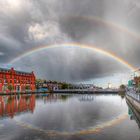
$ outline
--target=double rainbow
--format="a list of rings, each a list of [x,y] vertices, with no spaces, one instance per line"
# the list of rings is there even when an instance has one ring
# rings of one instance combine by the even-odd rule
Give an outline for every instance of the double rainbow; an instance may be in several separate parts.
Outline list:
[[[62,44],[52,45],[36,47],[32,49],[27,52],[25,52],[16,57],[9,62],[9,63],[13,63],[27,56],[31,55],[40,51],[47,50],[49,48],[67,47],[74,47],[87,48],[92,50],[96,52],[107,56],[119,62],[130,69],[130,70],[134,71],[138,68],[136,68],[133,66],[128,62],[115,54],[114,53],[107,50],[102,49],[92,45],[88,45],[77,43],[65,43],[67,44]],[[120,31],[125,33],[138,40],[139,42],[140,40],[140,35],[132,31],[131,31],[124,27],[114,23],[114,22],[109,21],[102,19],[98,17],[92,16],[93,17],[87,16],[71,16],[69,17],[63,17],[61,18],[68,19],[83,19],[83,20],[95,22],[103,24]]]

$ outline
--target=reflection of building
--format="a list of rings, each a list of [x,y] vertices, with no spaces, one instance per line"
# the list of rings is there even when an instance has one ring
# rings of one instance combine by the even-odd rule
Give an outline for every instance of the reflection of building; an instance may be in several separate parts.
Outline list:
[[[5,117],[5,116],[13,118],[15,115],[20,113],[29,111],[33,112],[35,107],[35,95],[30,95],[32,96],[23,95],[25,96],[19,96],[19,99],[17,98],[18,96],[0,96],[0,115],[1,117]]]
[[[14,68],[8,69],[6,69],[0,68],[0,92],[5,91],[9,92],[7,91],[11,90],[9,91],[22,91],[29,90],[34,91],[35,89],[35,76],[33,72],[30,73],[19,71],[14,70]]]
[[[86,95],[88,94],[84,95],[83,95],[79,97],[79,101],[89,101],[87,102],[92,101],[95,99],[95,96],[91,95]]]
[[[56,94],[48,94],[50,95],[46,96],[43,97],[44,103],[49,102],[59,102],[61,99],[61,101],[65,101],[73,95],[70,95],[66,94],[68,95]]]

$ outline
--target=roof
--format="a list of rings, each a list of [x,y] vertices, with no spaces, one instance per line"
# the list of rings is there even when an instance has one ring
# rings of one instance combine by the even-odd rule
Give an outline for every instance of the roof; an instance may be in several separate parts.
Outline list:
[[[15,72],[21,74],[21,73],[24,74],[32,74],[32,72],[28,72],[16,70],[14,69]],[[0,68],[0,72],[4,72],[11,71],[11,69],[5,68]]]

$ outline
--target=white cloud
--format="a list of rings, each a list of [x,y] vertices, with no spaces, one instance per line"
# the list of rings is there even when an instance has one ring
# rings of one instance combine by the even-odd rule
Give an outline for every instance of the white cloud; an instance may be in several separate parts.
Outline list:
[[[0,2],[1,10],[4,11],[10,10],[11,11],[15,11],[20,9],[22,5],[22,1],[18,0],[1,0]]]
[[[41,24],[37,23],[35,24],[30,26],[28,30],[30,40],[31,39],[38,40],[42,40],[47,38],[51,38],[56,36],[60,34],[60,33],[57,23],[51,21],[47,21],[49,22]]]
[[[0,52],[0,56],[3,56],[5,54],[2,52]]]

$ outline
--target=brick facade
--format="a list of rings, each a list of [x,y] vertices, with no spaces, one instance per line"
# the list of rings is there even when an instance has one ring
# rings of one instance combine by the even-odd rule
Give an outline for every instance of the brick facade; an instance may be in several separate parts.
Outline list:
[[[7,92],[11,91],[15,92],[20,91],[28,91],[26,90],[34,91],[36,89],[35,82],[36,78],[33,72],[29,73],[28,72],[24,72],[15,70],[13,69],[15,68],[7,69],[0,68],[0,92]]]

